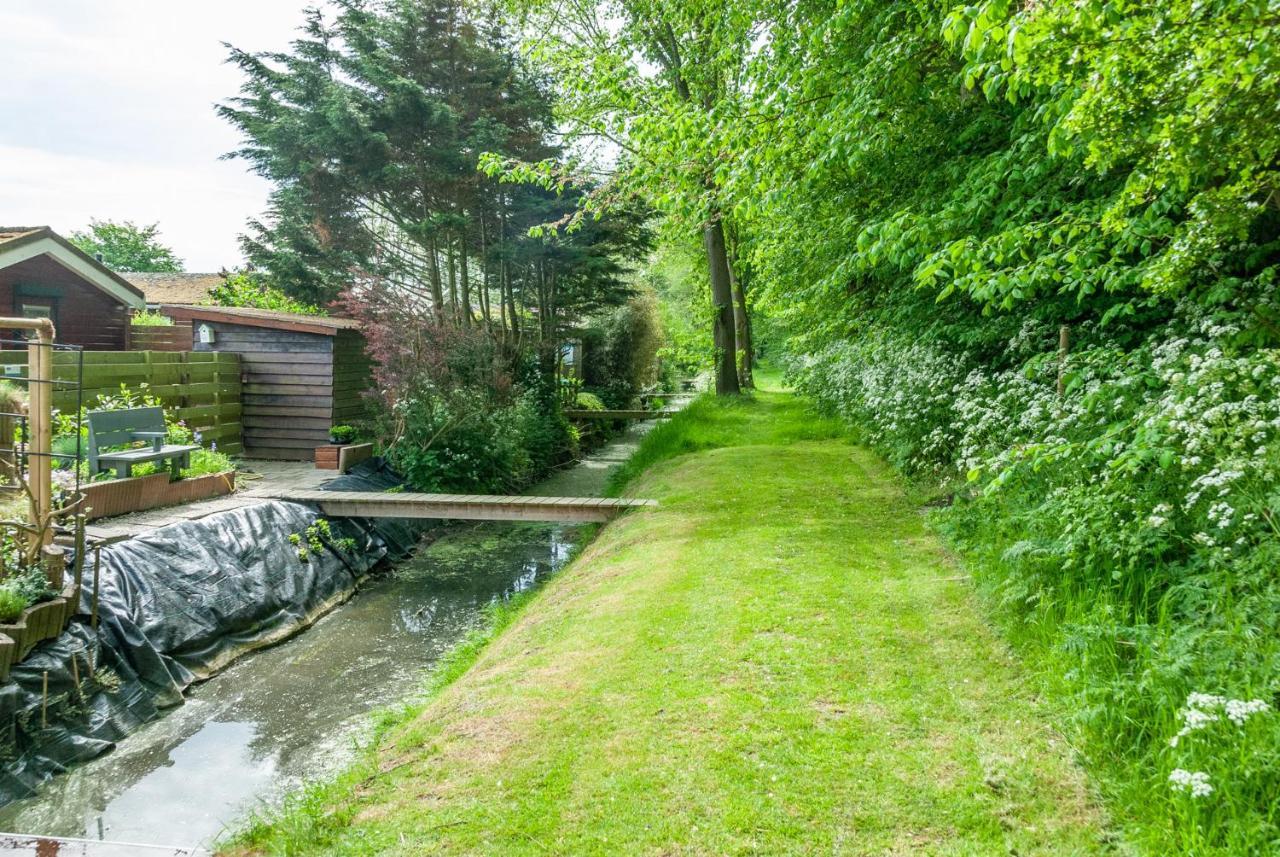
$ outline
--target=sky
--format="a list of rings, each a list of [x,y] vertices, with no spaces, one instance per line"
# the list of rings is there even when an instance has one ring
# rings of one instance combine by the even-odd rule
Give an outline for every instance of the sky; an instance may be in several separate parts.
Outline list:
[[[162,241],[174,249],[189,271],[215,271],[243,263],[237,240],[249,218],[262,214],[269,188],[265,181],[248,173],[244,162],[218,159],[238,145],[238,133],[214,114],[213,105],[237,94],[240,72],[225,63],[224,41],[252,51],[285,49],[302,21],[302,0],[0,0],[0,226],[49,225],[62,234],[86,226],[91,218],[158,223]]]

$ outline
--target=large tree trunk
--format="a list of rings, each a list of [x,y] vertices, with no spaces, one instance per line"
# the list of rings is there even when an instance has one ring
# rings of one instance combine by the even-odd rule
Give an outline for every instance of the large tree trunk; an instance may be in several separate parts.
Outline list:
[[[733,298],[724,233],[721,221],[716,217],[704,229],[704,241],[706,249],[712,296],[715,312],[713,328],[715,352],[716,395],[740,394],[736,362]]]
[[[728,268],[732,291],[736,349],[736,368],[740,386],[744,389],[753,389],[752,364],[752,346],[748,311],[742,279],[736,271],[735,260],[731,260]]]
[[[748,286],[748,270],[740,254],[740,235],[732,222],[725,229],[729,271],[734,301],[734,316],[737,351],[737,366],[740,385],[744,389],[754,389],[753,372],[754,358],[751,319],[746,297]]]

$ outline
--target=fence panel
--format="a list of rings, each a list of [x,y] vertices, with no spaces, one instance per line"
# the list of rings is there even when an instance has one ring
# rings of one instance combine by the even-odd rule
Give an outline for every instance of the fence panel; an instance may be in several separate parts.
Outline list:
[[[192,350],[193,334],[192,323],[188,321],[179,321],[169,325],[130,325],[130,349],[136,351],[147,351],[180,352]]]
[[[243,452],[241,417],[241,364],[239,354],[226,352],[148,351],[111,352],[83,351],[83,403],[91,411],[100,396],[120,395],[122,384],[134,393],[144,389],[201,435],[201,442],[207,446],[216,443],[220,451],[235,454]],[[78,394],[73,386],[77,376],[78,353],[57,351],[54,358],[54,381],[63,383],[54,388],[53,405],[61,413],[74,413]],[[10,377],[26,377],[26,352],[4,350],[0,355],[0,374]]]

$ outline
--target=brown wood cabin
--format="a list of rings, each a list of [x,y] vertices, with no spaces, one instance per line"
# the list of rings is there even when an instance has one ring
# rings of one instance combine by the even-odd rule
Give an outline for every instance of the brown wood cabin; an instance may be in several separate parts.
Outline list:
[[[194,351],[230,351],[242,355],[242,421],[245,457],[252,458],[295,460],[313,460],[315,448],[327,443],[331,426],[353,423],[365,414],[364,392],[370,388],[373,369],[358,322],[350,319],[303,315],[259,309],[162,304],[159,311],[178,322],[191,322]]]
[[[21,317],[48,317],[54,322],[57,343],[81,346],[88,350],[123,351],[129,349],[129,320],[133,312],[146,307],[143,293],[120,276],[46,227],[0,228],[0,316]],[[0,339],[20,339],[14,331],[0,331]],[[4,344],[2,348],[16,348],[15,344]]]

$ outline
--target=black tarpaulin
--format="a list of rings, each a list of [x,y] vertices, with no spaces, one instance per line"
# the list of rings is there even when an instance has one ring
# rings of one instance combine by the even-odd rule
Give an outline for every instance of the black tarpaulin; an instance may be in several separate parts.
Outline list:
[[[332,519],[326,548],[301,558],[291,535],[305,545],[308,531],[320,518],[314,509],[293,503],[270,501],[176,524],[101,549],[98,633],[88,626],[93,594],[91,578],[85,581],[79,615],[59,638],[44,643],[12,670],[10,682],[0,687],[0,746],[6,754],[0,773],[0,805],[31,795],[40,783],[74,764],[97,756],[169,706],[180,704],[187,687],[220,671],[241,656],[299,632],[355,593],[359,580],[383,560],[407,556],[423,527],[423,521]],[[399,477],[374,460],[326,485],[334,490],[385,490],[400,485]]]

